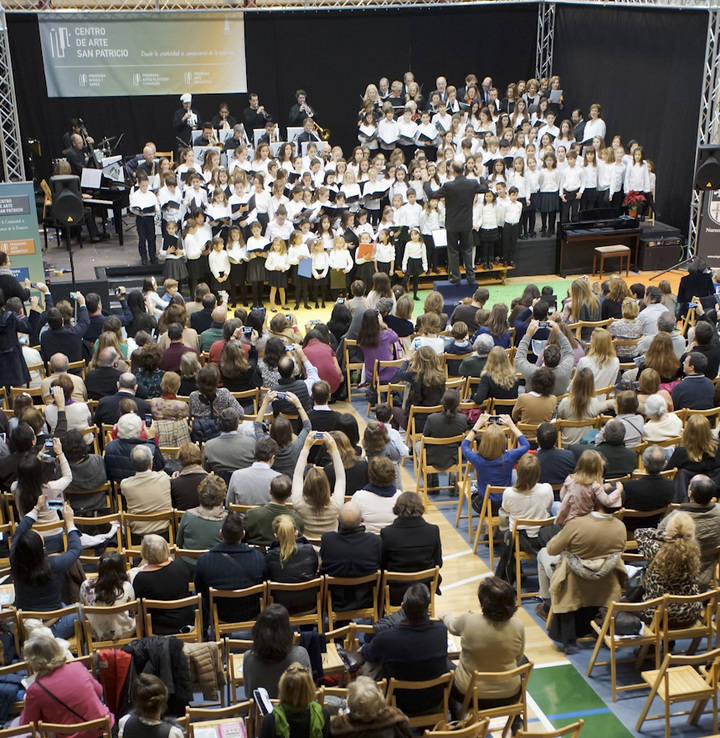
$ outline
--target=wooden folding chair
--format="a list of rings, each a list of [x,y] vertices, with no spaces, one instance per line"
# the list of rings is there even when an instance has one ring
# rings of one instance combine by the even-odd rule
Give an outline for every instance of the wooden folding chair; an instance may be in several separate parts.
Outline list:
[[[475,470],[470,462],[463,460],[463,472],[458,484],[460,488],[456,510],[455,527],[458,528],[461,520],[467,519],[468,523],[468,543],[471,544],[473,537],[473,520],[475,512],[472,506],[472,481],[476,474]],[[465,513],[462,512],[465,505]]]
[[[265,582],[256,585],[238,590],[225,590],[209,587],[209,610],[214,636],[217,640],[233,633],[251,631],[255,623],[256,617],[265,607],[267,600],[267,587]],[[218,608],[219,603],[222,610],[223,602],[227,607],[232,604],[239,605],[243,599],[248,603],[249,616],[246,620],[228,621],[221,619]]]
[[[27,394],[31,396],[35,405],[44,405],[42,398],[42,392],[41,387],[32,388],[28,387],[18,387],[10,386],[10,395],[11,405],[14,405],[16,397],[23,394]]]
[[[323,607],[325,580],[324,574],[306,582],[288,583],[271,581],[267,581],[268,605],[277,602],[283,603],[282,593],[297,593],[315,590],[315,607],[310,611],[290,614],[290,626],[311,625],[316,626],[318,632],[323,632]]]
[[[163,522],[167,523],[166,528],[159,528],[151,533],[160,534],[167,530],[168,532],[168,542],[170,546],[174,546],[174,526],[172,521],[173,509],[166,510],[153,513],[131,513],[122,511],[122,521],[125,534],[125,545],[124,550],[130,555],[138,557],[141,555],[141,543],[134,544],[132,538],[133,533],[132,528],[132,524],[138,522]]]
[[[567,725],[559,729],[551,731],[542,731],[542,732],[519,730],[515,738],[579,738],[584,725],[584,720],[580,719],[577,721]]]
[[[580,342],[582,339],[582,333],[583,329],[588,328],[596,329],[597,328],[605,328],[613,322],[614,318],[609,318],[609,319],[597,321],[585,321],[581,320],[567,326],[572,331],[574,331],[576,339]]]
[[[12,728],[7,728],[0,730],[0,738],[19,738],[26,735],[29,738],[38,738],[36,726],[34,722],[30,722],[23,725],[19,725]]]
[[[520,715],[523,722],[523,729],[527,731],[527,686],[533,667],[533,663],[529,662],[511,670],[500,672],[485,672],[473,671],[470,683],[466,692],[462,707],[462,714],[466,715],[471,710],[480,718],[487,718],[506,717],[506,723],[502,733],[503,737],[507,733],[515,717]],[[478,682],[494,682],[500,685],[518,677],[520,678],[520,685],[519,696],[517,701],[507,705],[479,710],[478,705]]]
[[[665,738],[671,738],[670,718],[687,714],[689,724],[696,725],[700,718],[708,699],[712,700],[713,733],[718,733],[718,706],[717,702],[718,676],[720,669],[720,648],[693,656],[666,654],[659,669],[642,672],[642,678],[650,687],[650,692],[636,723],[635,730],[639,732],[645,720],[664,719],[665,725]],[[682,712],[670,713],[672,703],[694,701],[693,710]],[[663,702],[664,712],[658,715],[647,715],[655,696]],[[710,664],[704,677],[696,671],[696,667]]]
[[[104,738],[111,738],[112,734],[112,730],[109,716],[89,721],[71,724],[61,724],[49,723],[41,721],[38,722],[38,731],[40,738],[56,738],[57,735],[69,735],[89,733],[96,736],[99,730]]]
[[[249,720],[253,707],[253,700],[245,700],[231,705],[227,707],[215,707],[209,708],[186,706],[186,718],[188,722],[188,737],[193,738],[197,727],[202,728],[210,727],[210,723],[230,722],[239,719],[244,723]]]
[[[433,730],[425,730],[424,734],[424,738],[484,738],[487,734],[489,723],[489,719],[475,719],[473,715],[469,721],[464,721],[466,724],[462,727],[452,729],[448,726],[436,725]]]
[[[203,637],[201,623],[201,595],[198,594],[175,600],[160,600],[142,599],[142,608],[145,624],[145,632],[147,636],[160,635],[172,635],[184,641],[195,642],[201,642]],[[194,618],[192,626],[188,626],[191,630],[175,633],[159,633],[153,630],[152,618],[153,612],[177,610],[194,606]]]
[[[505,487],[501,486],[486,485],[483,498],[480,515],[473,545],[473,553],[476,553],[480,540],[480,534],[484,527],[486,531],[488,540],[488,548],[490,560],[490,568],[494,568],[495,563],[494,550],[494,536],[495,530],[499,528],[499,514],[493,514],[491,496],[493,494],[503,494]]]
[[[405,363],[405,359],[397,359],[393,360],[376,360],[373,367],[373,374],[371,384],[376,393],[377,403],[386,403],[392,406],[391,397],[393,391],[405,391],[406,383],[394,383],[390,382],[382,383],[379,378],[381,370],[387,367],[393,367],[397,370]],[[372,403],[368,400],[367,407],[367,413],[369,417],[372,407]],[[385,394],[385,399],[382,398]]]
[[[673,641],[692,640],[687,652],[690,656],[695,653],[702,639],[706,640],[708,651],[712,646],[712,641],[715,636],[715,630],[719,621],[720,589],[707,591],[696,595],[676,595],[666,594],[660,630],[661,641],[664,655],[671,652],[670,643]],[[671,628],[669,624],[672,613],[671,609],[672,605],[688,605],[693,603],[700,603],[702,611],[701,617],[691,625],[678,628]]]
[[[233,704],[237,699],[237,688],[244,685],[243,666],[243,662],[245,653],[253,648],[253,640],[246,640],[227,638],[223,638],[223,648],[226,672],[227,676],[228,698],[228,704]]]
[[[359,388],[359,382],[353,386],[351,376],[352,378],[352,371],[361,372],[364,366],[364,361],[356,362],[351,362],[349,358],[349,348],[354,347],[358,348],[357,340],[345,338],[343,344],[343,354],[346,376],[348,399],[348,403],[353,401],[352,391]],[[366,381],[371,378],[366,377]]]
[[[441,702],[437,707],[430,705],[430,711],[420,715],[408,715],[408,725],[412,728],[435,726],[438,722],[447,720],[450,693],[454,676],[453,672],[448,672],[436,678],[423,681],[413,681],[390,678],[387,696],[387,703],[392,706],[397,707],[397,691],[411,691],[420,692],[437,687],[442,687],[443,694]]]
[[[244,391],[231,392],[234,398],[242,405],[244,405],[243,400],[251,399],[253,406],[253,413],[258,413],[258,396],[259,392],[258,388],[248,390]]]
[[[556,427],[558,431],[558,448],[565,448],[566,446],[572,444],[566,444],[562,436],[562,430],[565,428],[586,428],[587,430],[596,429],[602,426],[598,418],[590,418],[586,420],[557,419],[555,422]]]
[[[422,432],[418,431],[416,427],[416,417],[420,415],[428,416],[433,413],[442,411],[442,405],[430,406],[419,406],[411,405],[408,414],[405,443],[411,449],[412,453],[413,469],[416,479],[419,472],[419,454],[416,445],[420,440],[422,436]]]
[[[81,627],[81,618],[80,607],[78,603],[49,611],[40,611],[18,610],[18,618],[20,625],[21,640],[24,642],[26,638],[25,621],[32,619],[39,620],[48,627],[52,627],[60,618],[70,615],[75,615],[75,619],[73,629],[73,635],[67,639],[71,653],[78,658],[83,652],[83,645]]]
[[[634,662],[636,669],[640,669],[650,648],[654,647],[655,667],[660,668],[660,632],[664,602],[663,596],[643,602],[635,603],[618,601],[611,603],[601,627],[593,620],[590,624],[597,635],[595,646],[586,673],[589,678],[595,666],[610,666],[612,698],[616,702],[618,692],[644,688],[648,685],[643,682],[620,686],[617,685],[617,663]],[[649,624],[643,624],[638,635],[618,635],[616,631],[616,618],[621,613],[629,613],[635,615],[650,608],[656,608]],[[617,659],[617,651],[628,648],[639,650],[637,656],[621,659]],[[598,654],[603,645],[610,651],[608,661],[598,661]]]
[[[368,575],[357,577],[337,577],[326,575],[326,595],[328,627],[330,631],[334,630],[337,621],[355,621],[359,619],[369,619],[373,624],[380,619],[379,610],[379,599],[381,572],[378,571]],[[350,589],[361,588],[365,593],[370,589],[371,603],[368,607],[343,610],[336,610],[333,601],[333,588],[343,588]]]
[[[539,595],[539,591],[529,592],[522,592],[522,562],[536,560],[536,554],[529,553],[521,549],[521,539],[519,533],[521,529],[532,526],[542,527],[555,524],[555,517],[540,520],[515,518],[512,530],[512,538],[511,545],[514,553],[516,586],[516,599],[518,607],[522,607],[522,597],[535,597]]]
[[[465,437],[465,433],[451,437],[437,438],[420,435],[420,443],[418,467],[418,475],[416,479],[416,491],[422,498],[426,506],[430,502],[428,496],[430,490],[451,489],[450,485],[433,487],[428,487],[428,475],[433,474],[446,474],[455,473],[458,487],[462,478],[463,466],[463,459],[461,449],[461,444]],[[427,460],[428,447],[439,446],[452,446],[453,444],[456,448],[455,462],[450,466],[444,469],[431,465]],[[453,499],[449,501],[434,501],[435,506],[453,506],[457,504]]]
[[[123,604],[110,606],[83,606],[82,610],[84,635],[89,654],[101,648],[118,648],[135,640],[142,638],[143,632],[143,620],[140,600],[136,599]],[[127,635],[118,638],[104,639],[95,637],[93,633],[93,626],[102,628],[102,622],[104,618],[112,617],[126,613],[135,619],[135,629]]]
[[[435,596],[437,591],[439,576],[439,567],[437,567],[416,572],[394,572],[386,570],[382,572],[382,577],[381,584],[383,595],[383,601],[382,608],[385,615],[393,613],[400,609],[401,604],[393,604],[391,601],[391,585],[395,584],[400,585],[404,585],[403,592],[410,584],[417,583],[427,583],[430,594],[430,600],[429,611],[431,616],[434,617],[435,605]]]

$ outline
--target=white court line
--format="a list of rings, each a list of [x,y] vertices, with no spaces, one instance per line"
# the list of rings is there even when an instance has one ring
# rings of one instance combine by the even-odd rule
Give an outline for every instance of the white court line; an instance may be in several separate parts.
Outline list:
[[[554,726],[540,708],[532,697],[529,692],[526,692],[526,698],[529,709],[535,715],[542,725],[544,729],[549,732],[554,730]]]
[[[472,582],[481,580],[481,579],[489,577],[494,574],[491,572],[487,572],[485,573],[466,578],[450,584],[442,584],[442,588],[443,592],[459,587]]]
[[[471,554],[472,552],[470,549],[443,556],[443,561],[447,561],[450,560]]]
[[[540,664],[535,664],[533,668],[536,670],[550,667],[559,666],[565,666],[571,663],[567,659],[562,661],[557,661]]]

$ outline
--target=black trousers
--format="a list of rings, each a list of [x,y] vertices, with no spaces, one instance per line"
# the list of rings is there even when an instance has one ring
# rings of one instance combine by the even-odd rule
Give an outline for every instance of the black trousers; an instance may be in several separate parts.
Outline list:
[[[154,220],[154,216],[143,215],[145,216],[136,216],[136,225],[138,236],[138,250],[142,261],[152,260],[156,260],[156,241]]]

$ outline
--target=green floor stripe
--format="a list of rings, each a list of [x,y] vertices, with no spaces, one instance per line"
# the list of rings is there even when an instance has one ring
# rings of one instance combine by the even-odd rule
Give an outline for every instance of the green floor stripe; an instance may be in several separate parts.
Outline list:
[[[559,716],[554,720],[550,718],[556,728],[576,721],[580,716],[585,722],[583,738],[628,738],[632,735],[609,709],[605,703],[593,690],[571,664],[537,669],[532,672],[529,684],[529,691],[539,708],[548,716]],[[597,709],[599,713],[583,714]]]

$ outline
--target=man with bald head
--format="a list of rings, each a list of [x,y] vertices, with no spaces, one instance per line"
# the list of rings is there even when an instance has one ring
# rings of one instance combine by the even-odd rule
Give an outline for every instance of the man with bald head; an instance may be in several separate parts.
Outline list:
[[[212,310],[211,317],[212,321],[210,327],[203,331],[200,335],[200,352],[209,351],[214,342],[223,339],[223,331],[224,325],[227,319],[227,307],[224,305],[219,305]]]
[[[136,396],[137,388],[137,381],[135,375],[129,372],[123,372],[119,377],[116,385],[117,389],[116,393],[111,395],[102,397],[99,402],[95,414],[95,424],[100,428],[102,423],[115,425],[120,415],[119,403],[124,399],[132,399],[137,403],[138,414],[141,418],[150,413],[151,409],[149,403]]]
[[[320,551],[321,567],[319,573],[337,577],[362,577],[373,573],[381,569],[382,551],[380,536],[365,531],[359,506],[351,501],[344,504],[338,515],[338,532],[327,532],[322,535]],[[372,606],[372,586],[358,586],[354,587],[333,587],[332,592],[334,610],[343,610],[358,609]]]
[[[80,376],[72,373],[68,374],[68,367],[69,361],[68,357],[61,353],[55,353],[50,358],[48,365],[50,374],[41,381],[41,389],[43,400],[46,404],[52,404],[53,400],[51,386],[53,380],[62,374],[67,374],[72,381],[73,385],[72,399],[76,402],[84,402],[88,399],[88,395],[85,384]]]
[[[96,368],[86,371],[85,385],[89,399],[98,400],[104,397],[115,393],[117,389],[117,384],[122,372],[120,368],[124,363],[121,355],[113,347],[106,347],[100,351],[96,363]]]

